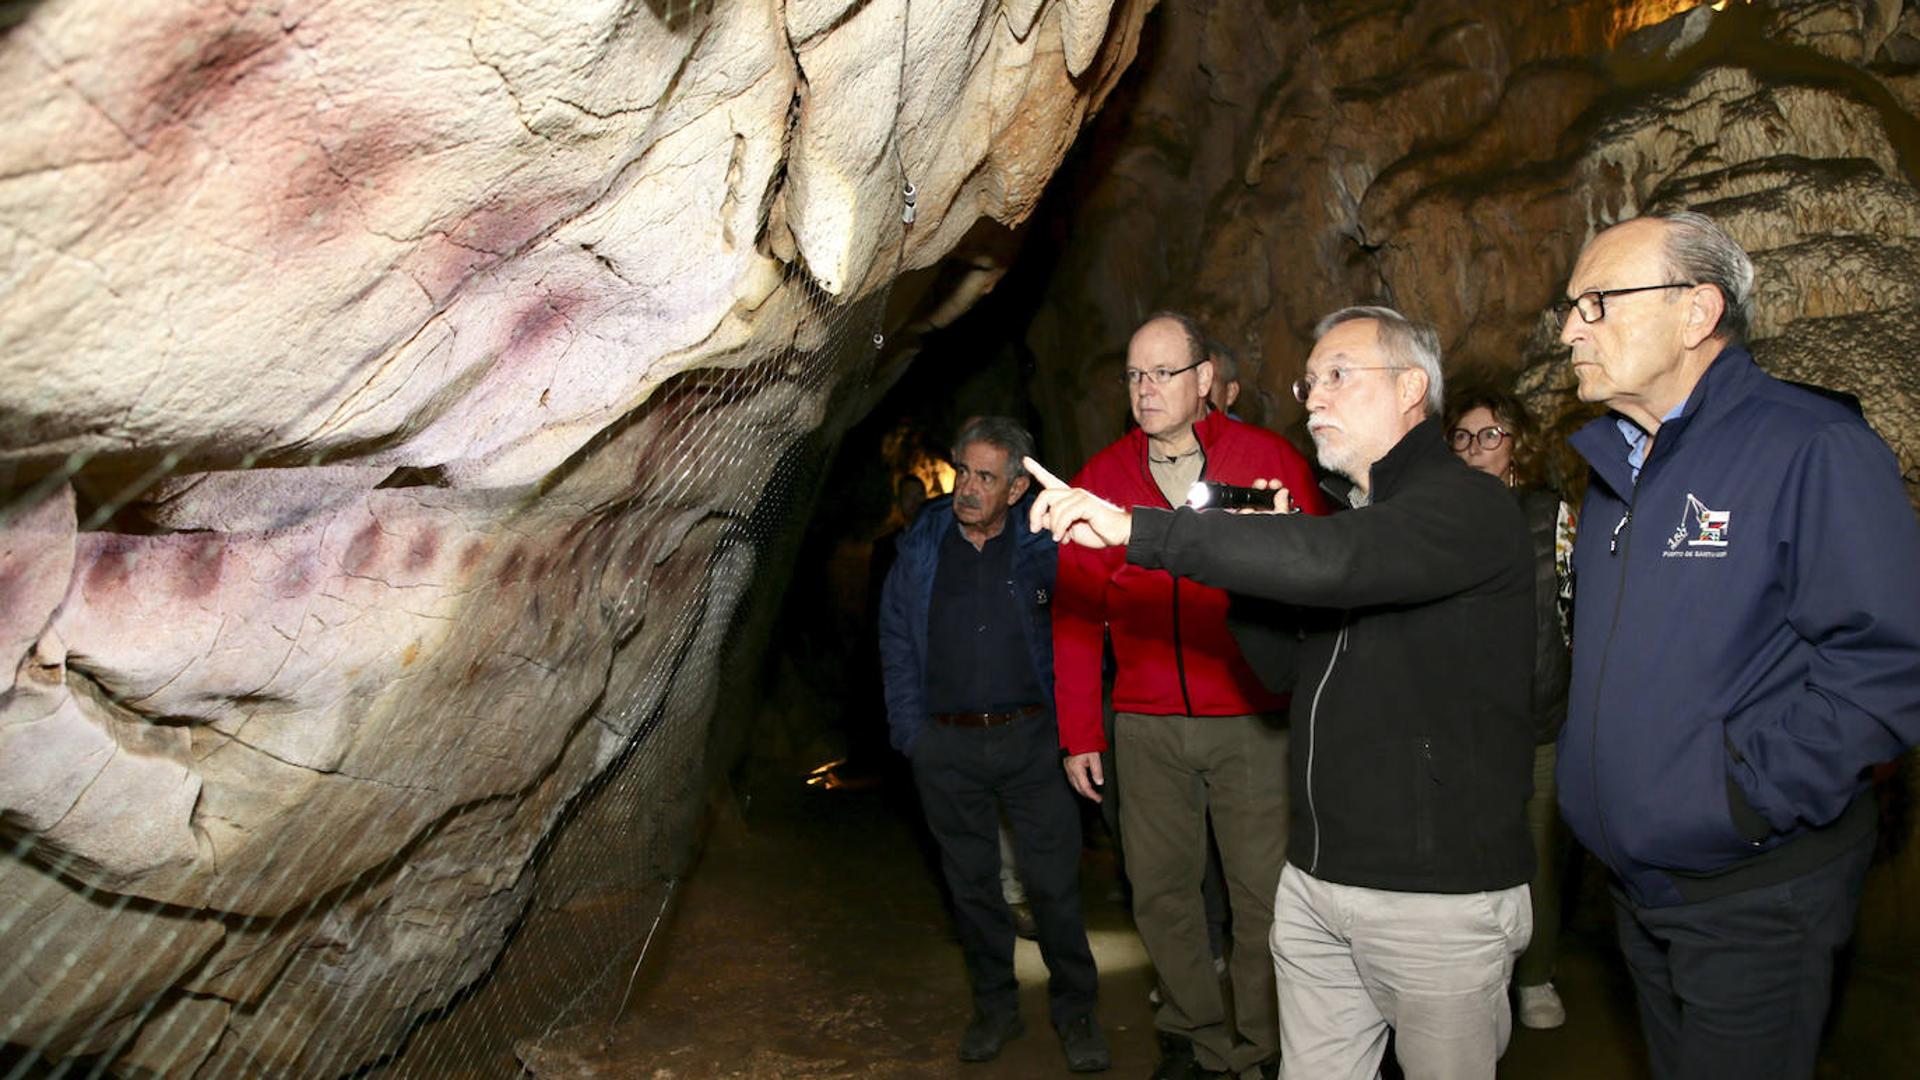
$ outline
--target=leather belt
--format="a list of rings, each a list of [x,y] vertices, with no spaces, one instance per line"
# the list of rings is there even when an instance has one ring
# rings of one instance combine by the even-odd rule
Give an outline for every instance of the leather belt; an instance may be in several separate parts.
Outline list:
[[[984,728],[1001,726],[1022,718],[1034,715],[1042,711],[1042,706],[1034,704],[1010,711],[996,712],[933,713],[930,718],[936,723],[948,726],[974,728]]]

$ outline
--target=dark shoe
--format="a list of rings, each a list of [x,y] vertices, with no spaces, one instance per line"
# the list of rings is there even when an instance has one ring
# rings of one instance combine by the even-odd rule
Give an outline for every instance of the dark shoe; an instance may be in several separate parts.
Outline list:
[[[1017,1013],[994,1016],[976,1013],[960,1039],[957,1055],[960,1061],[973,1062],[991,1061],[1000,1054],[1006,1043],[1024,1033],[1024,1023]]]
[[[1281,1060],[1280,1056],[1276,1055],[1261,1062],[1257,1066],[1261,1080],[1278,1080]]]
[[[1162,1032],[1158,1035],[1161,1057],[1149,1080],[1198,1080],[1210,1077],[1226,1077],[1228,1073],[1204,1068],[1197,1061],[1192,1042],[1186,1038]]]
[[[1018,937],[1030,940],[1037,940],[1038,934],[1037,922],[1029,904],[1024,902],[1009,904],[1014,931]]]
[[[1058,1031],[1070,1072],[1092,1072],[1105,1071],[1111,1067],[1111,1053],[1102,1029],[1093,1015],[1089,1013],[1074,1018]]]

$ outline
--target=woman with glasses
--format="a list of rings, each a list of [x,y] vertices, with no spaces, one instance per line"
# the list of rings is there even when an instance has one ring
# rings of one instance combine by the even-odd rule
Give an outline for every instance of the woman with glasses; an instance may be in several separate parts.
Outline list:
[[[1562,846],[1554,777],[1557,737],[1566,715],[1566,695],[1570,673],[1568,626],[1571,589],[1569,576],[1574,522],[1568,505],[1543,484],[1543,457],[1538,428],[1523,403],[1509,391],[1491,385],[1461,386],[1451,395],[1445,423],[1450,446],[1467,464],[1504,482],[1519,500],[1533,537],[1536,562],[1536,661],[1532,695],[1536,744],[1533,792],[1527,807],[1528,826],[1533,836],[1537,868],[1530,885],[1534,930],[1532,940],[1515,967],[1519,1019],[1527,1028],[1555,1028],[1565,1022],[1565,1009],[1553,985],[1559,921],[1559,875]]]

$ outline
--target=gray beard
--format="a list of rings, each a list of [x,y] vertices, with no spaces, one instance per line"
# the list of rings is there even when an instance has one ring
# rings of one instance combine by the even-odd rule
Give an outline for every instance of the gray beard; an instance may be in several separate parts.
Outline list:
[[[1323,468],[1343,476],[1357,483],[1357,479],[1353,475],[1351,456],[1351,450],[1343,451],[1331,448],[1320,440],[1317,434],[1312,436],[1315,446],[1317,459]]]
[[[1367,505],[1370,500],[1368,494],[1361,489],[1362,479],[1357,473],[1363,471],[1355,467],[1356,463],[1352,459],[1353,452],[1350,447],[1345,451],[1329,449],[1317,436],[1313,436],[1317,460],[1322,467],[1344,477],[1355,485],[1348,499],[1351,507],[1358,508]]]

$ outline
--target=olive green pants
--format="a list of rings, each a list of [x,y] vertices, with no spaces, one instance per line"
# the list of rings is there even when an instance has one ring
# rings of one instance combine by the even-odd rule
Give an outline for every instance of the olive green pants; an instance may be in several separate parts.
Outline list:
[[[1135,923],[1160,982],[1161,1001],[1154,1020],[1159,1031],[1191,1039],[1201,1066],[1238,1072],[1278,1054],[1277,1003],[1268,940],[1278,879],[1285,860],[1287,829],[1287,733],[1280,716],[1155,716],[1121,712],[1115,717],[1115,764],[1120,788],[1120,837],[1132,889]],[[1231,1019],[1212,960],[1202,891],[1209,814],[1221,856],[1232,916],[1232,948],[1228,963],[1234,1007]]]

